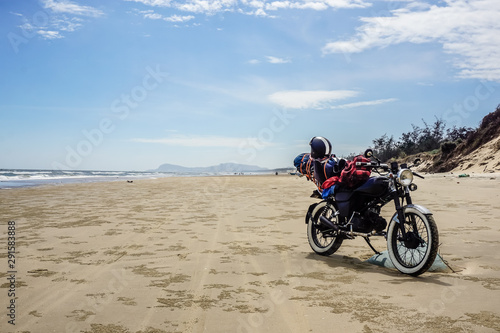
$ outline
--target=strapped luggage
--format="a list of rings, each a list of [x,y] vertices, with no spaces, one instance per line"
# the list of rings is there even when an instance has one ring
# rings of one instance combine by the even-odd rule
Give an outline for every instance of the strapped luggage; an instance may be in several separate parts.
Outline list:
[[[347,162],[346,167],[342,170],[339,181],[344,185],[351,188],[359,186],[365,182],[370,178],[371,172],[370,168],[366,166],[356,166],[356,162],[369,162],[371,161],[361,155],[356,157],[351,161]]]
[[[313,160],[310,155],[309,153],[302,153],[297,156],[294,160],[294,165],[299,173],[306,176],[308,180],[312,180],[313,176],[314,169],[313,166]]]
[[[322,189],[328,189],[334,185],[339,184],[349,188],[360,186],[370,178],[371,172],[370,168],[365,166],[356,166],[356,162],[370,162],[370,160],[360,155],[356,157],[351,161],[347,161],[339,176],[334,176],[327,179],[322,185]]]

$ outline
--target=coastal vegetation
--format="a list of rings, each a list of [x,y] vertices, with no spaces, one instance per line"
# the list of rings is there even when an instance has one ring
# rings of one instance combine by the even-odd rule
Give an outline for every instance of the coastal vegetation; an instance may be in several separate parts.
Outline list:
[[[446,123],[443,119],[436,117],[434,122],[430,124],[422,118],[423,126],[411,124],[412,130],[401,134],[400,139],[395,139],[393,135],[384,134],[372,141],[374,154],[383,162],[388,162],[392,160],[408,160],[414,156],[424,155],[428,159],[432,159],[432,162],[427,171],[445,172],[450,170],[457,166],[458,162],[456,159],[457,155],[464,156],[474,151],[480,147],[500,136],[500,105],[498,105],[496,110],[484,117],[478,128],[464,127],[447,127]],[[497,144],[498,151],[500,149],[500,144]]]

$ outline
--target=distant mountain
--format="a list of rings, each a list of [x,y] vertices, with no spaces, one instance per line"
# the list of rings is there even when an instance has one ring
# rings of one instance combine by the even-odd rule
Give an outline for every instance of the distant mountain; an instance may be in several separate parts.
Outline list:
[[[203,167],[187,167],[171,164],[162,164],[156,169],[148,171],[161,172],[169,172],[192,173],[218,173],[222,172],[226,173],[243,172],[268,171],[272,170],[257,166],[232,163],[223,163],[215,166]]]

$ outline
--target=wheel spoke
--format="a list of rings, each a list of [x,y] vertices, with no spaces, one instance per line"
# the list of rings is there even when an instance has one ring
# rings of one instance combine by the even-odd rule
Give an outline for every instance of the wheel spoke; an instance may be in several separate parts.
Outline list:
[[[389,226],[388,237],[388,248],[390,257],[394,265],[400,272],[412,275],[417,276],[427,271],[432,265],[436,257],[439,244],[439,238],[436,224],[432,215],[425,215],[415,209],[405,209],[405,217],[404,222],[392,221]],[[405,232],[405,237],[402,236]]]
[[[342,243],[342,238],[338,236],[338,234],[324,225],[321,224],[320,217],[322,216],[337,224],[338,222],[337,216],[335,215],[336,209],[335,205],[325,204],[310,218],[308,226],[308,239],[312,249],[317,253],[323,255],[329,255],[335,252],[339,248]]]
[[[397,258],[400,263],[408,267],[413,267],[419,265],[425,257],[428,247],[429,235],[425,224],[420,217],[414,214],[409,214],[406,218],[404,225],[406,235],[409,237],[408,242],[404,242],[401,230],[398,227],[397,236]],[[414,249],[415,242],[419,243]]]

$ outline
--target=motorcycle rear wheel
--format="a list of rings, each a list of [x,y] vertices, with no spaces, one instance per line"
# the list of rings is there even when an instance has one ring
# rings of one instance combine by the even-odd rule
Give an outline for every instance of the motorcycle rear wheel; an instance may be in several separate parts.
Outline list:
[[[393,264],[401,273],[417,276],[427,271],[433,264],[437,254],[439,242],[437,226],[432,215],[424,214],[416,209],[405,209],[405,220],[403,225],[408,236],[410,237],[405,240],[402,239],[401,224],[394,219],[390,222],[387,234],[388,253]]]
[[[313,251],[318,254],[328,256],[337,251],[343,242],[343,237],[336,232],[321,224],[319,220],[319,216],[324,216],[335,224],[338,224],[338,216],[334,215],[337,209],[333,204],[321,201],[315,209],[307,225],[307,231],[308,241]]]

